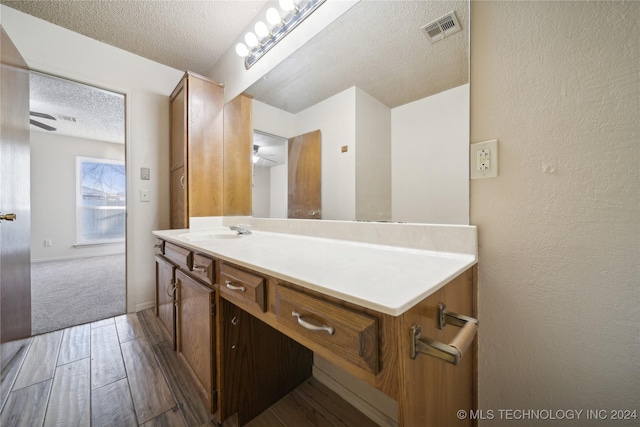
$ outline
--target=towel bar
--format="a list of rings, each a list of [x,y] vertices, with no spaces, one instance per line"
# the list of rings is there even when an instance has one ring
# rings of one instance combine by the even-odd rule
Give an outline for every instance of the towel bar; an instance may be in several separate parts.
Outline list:
[[[421,329],[420,325],[414,325],[411,329],[411,349],[410,358],[415,359],[418,352],[440,358],[452,364],[457,365],[473,340],[478,328],[478,320],[471,317],[450,312],[447,311],[444,303],[438,304],[438,328],[442,329],[448,324],[461,327],[462,328],[449,344],[444,343],[430,339],[421,335]]]

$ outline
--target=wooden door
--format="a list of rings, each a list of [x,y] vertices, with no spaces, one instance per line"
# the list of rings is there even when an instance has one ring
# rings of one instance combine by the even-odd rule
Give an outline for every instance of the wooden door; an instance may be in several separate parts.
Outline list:
[[[156,256],[156,314],[171,339],[173,349],[176,350],[175,329],[175,267],[160,256]]]
[[[317,130],[289,139],[288,144],[288,218],[309,219],[321,219],[321,131]]]
[[[178,307],[178,339],[177,350],[179,354],[189,367],[201,395],[212,413],[216,410],[216,400],[214,395],[215,383],[214,344],[215,340],[214,317],[214,291],[208,288],[189,277],[179,270],[176,270],[177,295]]]
[[[188,228],[187,195],[185,168],[185,158],[187,135],[187,117],[186,92],[185,87],[187,79],[183,79],[178,85],[171,96],[170,101],[170,177],[170,228],[175,229],[181,229]]]
[[[0,210],[2,214],[16,214],[15,221],[0,221],[0,292],[2,296],[0,311],[0,342],[4,343],[31,336],[30,236],[30,176],[29,115],[29,73],[26,63],[2,27],[0,27],[1,36],[0,107]],[[3,350],[3,360],[7,356]]]

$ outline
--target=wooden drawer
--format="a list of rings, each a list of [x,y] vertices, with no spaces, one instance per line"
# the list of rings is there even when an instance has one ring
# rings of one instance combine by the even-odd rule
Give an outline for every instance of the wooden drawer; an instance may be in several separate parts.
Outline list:
[[[191,261],[192,257],[192,252],[189,250],[165,241],[164,248],[164,253],[165,257],[174,262],[177,266],[185,269],[190,270]]]
[[[282,324],[316,343],[320,346],[329,350],[338,356],[374,374],[379,373],[378,348],[378,330],[377,319],[369,316],[288,288],[283,286],[278,286],[276,290],[276,319]]]
[[[208,257],[195,253],[193,255],[193,266],[191,270],[191,274],[195,277],[212,286],[213,286],[214,282],[214,260]]]
[[[226,264],[222,264],[220,272],[220,276],[219,291],[221,296],[241,307],[246,306],[259,309],[263,312],[266,312],[265,294],[265,279],[247,272],[235,268]]]

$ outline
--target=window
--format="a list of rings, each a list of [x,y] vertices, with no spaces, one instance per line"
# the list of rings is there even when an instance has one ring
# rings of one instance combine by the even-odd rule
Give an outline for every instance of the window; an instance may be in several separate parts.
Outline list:
[[[126,178],[124,161],[82,157],[77,157],[77,244],[91,244],[125,242],[126,209]]]

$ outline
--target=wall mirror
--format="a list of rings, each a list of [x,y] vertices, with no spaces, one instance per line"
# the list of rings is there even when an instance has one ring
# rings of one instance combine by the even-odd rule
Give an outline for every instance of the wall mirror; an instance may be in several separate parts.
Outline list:
[[[253,96],[254,152],[259,157],[254,165],[254,217],[286,218],[287,172],[287,139],[319,129],[322,135],[321,174],[321,219],[461,224],[468,224],[469,196],[469,1],[374,1],[362,0],[261,79],[245,91]],[[423,27],[441,18],[440,25],[425,31]],[[459,27],[459,33],[442,33],[452,25]]]

